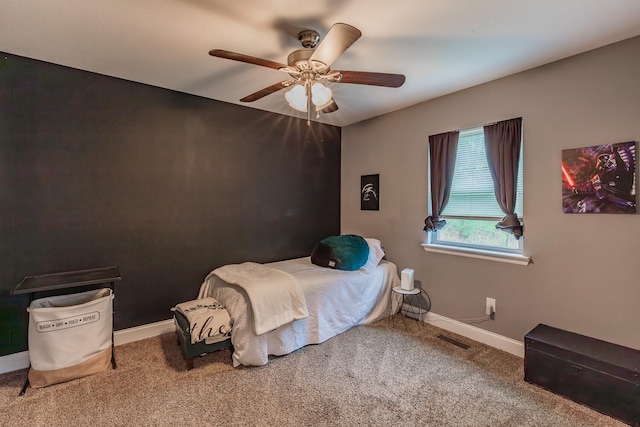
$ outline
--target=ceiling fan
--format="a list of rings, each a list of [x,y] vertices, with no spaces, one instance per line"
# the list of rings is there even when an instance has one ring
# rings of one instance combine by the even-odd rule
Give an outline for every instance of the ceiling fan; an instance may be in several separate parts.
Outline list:
[[[310,124],[311,106],[315,107],[316,112],[330,113],[336,111],[338,107],[329,88],[322,83],[323,80],[332,83],[344,83],[379,86],[396,88],[402,86],[406,77],[401,74],[395,74],[359,71],[330,70],[331,65],[362,35],[358,29],[348,24],[338,23],[333,25],[321,43],[319,34],[313,30],[302,30],[297,37],[304,48],[293,51],[288,57],[286,65],[265,59],[219,49],[208,51],[211,56],[229,59],[274,69],[287,73],[289,78],[264,88],[241,99],[240,102],[252,102],[285,88],[292,87],[284,96],[292,108],[307,113],[307,123]]]

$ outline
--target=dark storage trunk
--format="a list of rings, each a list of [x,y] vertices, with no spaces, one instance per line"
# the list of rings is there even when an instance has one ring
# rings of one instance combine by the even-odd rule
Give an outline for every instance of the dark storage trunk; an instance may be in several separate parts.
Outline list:
[[[525,359],[524,364],[525,380],[629,424],[640,427],[640,351],[540,324],[525,336]]]

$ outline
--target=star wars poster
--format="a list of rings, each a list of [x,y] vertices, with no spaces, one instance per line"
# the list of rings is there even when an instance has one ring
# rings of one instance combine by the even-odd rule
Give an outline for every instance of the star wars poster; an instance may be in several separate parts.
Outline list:
[[[636,148],[636,141],[563,150],[562,155],[562,179],[563,213],[636,213],[636,180],[635,176],[636,164],[635,158]]]

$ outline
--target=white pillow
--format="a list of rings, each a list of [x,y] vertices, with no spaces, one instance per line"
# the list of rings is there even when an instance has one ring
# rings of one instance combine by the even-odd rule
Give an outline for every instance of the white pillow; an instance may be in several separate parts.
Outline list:
[[[367,272],[372,271],[379,263],[385,255],[384,251],[379,240],[371,238],[364,238],[369,247],[369,253],[367,262],[360,268]]]

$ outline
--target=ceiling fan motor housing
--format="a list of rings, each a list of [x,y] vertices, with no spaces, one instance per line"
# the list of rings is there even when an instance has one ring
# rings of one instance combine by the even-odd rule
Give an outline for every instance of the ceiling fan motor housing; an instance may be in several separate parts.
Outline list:
[[[299,72],[312,71],[314,75],[318,74],[323,75],[330,70],[328,66],[319,60],[309,61],[315,49],[305,48],[293,51],[288,57],[287,60],[289,67],[293,68],[299,71]]]
[[[305,48],[303,49],[299,49],[292,52],[288,55],[287,62],[290,67],[301,69],[309,68],[309,60],[313,53],[315,49]]]

